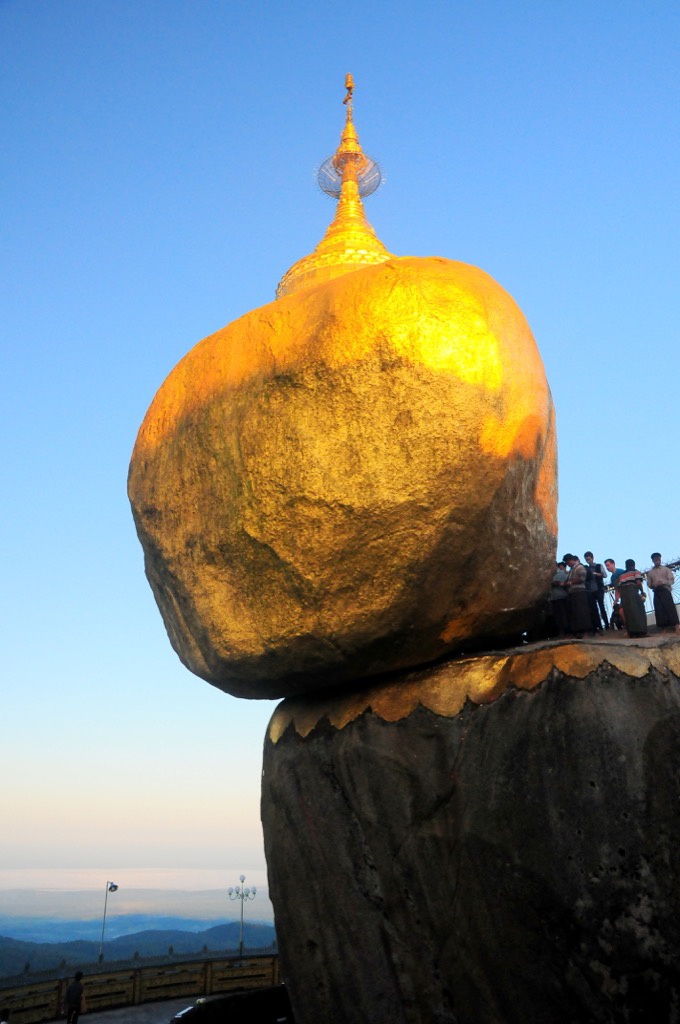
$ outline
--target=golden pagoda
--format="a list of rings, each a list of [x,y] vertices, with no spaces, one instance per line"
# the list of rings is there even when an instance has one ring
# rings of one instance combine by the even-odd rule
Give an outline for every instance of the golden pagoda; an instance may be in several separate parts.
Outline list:
[[[362,199],[379,188],[382,178],[378,164],[363,152],[353,120],[353,97],[354,85],[352,74],[347,74],[345,83],[346,93],[343,103],[346,107],[346,121],[336,153],[322,164],[317,179],[322,191],[338,200],[335,216],[322,239],[311,254],[300,259],[288,270],[279,283],[276,294],[280,298],[362,267],[382,263],[393,257],[378,238],[365,215]]]
[[[552,402],[541,359],[527,321],[510,295],[482,269],[441,257],[391,256],[366,220],[362,200],[380,185],[380,168],[361,148],[352,117],[353,81],[346,77],[346,118],[339,146],[319,170],[319,185],[338,202],[334,218],[319,245],[284,274],[276,299],[241,316],[194,346],[161,384],[140,429],[130,467],[129,493],[148,577],[176,652],[193,672],[233,695],[266,699],[354,685],[360,680],[417,667],[527,629],[541,612],[553,573],[556,526],[555,432]]]

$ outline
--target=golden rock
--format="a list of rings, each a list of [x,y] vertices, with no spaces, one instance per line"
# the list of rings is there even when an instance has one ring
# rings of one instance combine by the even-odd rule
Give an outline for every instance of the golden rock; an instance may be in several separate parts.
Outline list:
[[[343,680],[428,662],[470,641],[500,636],[525,627],[548,588],[555,543],[555,443],[551,399],[538,352],[523,315],[508,294],[481,270],[449,260],[404,258],[359,270],[257,309],[201,342],[180,362],[159,391],[140,430],[131,465],[129,491],[149,577],[175,649],[192,671],[236,695],[271,697],[331,685]]]
[[[192,671],[234,695],[269,698],[322,689],[350,680],[423,664],[473,643],[477,646],[528,627],[546,595],[552,572],[556,530],[556,469],[553,407],[541,360],[526,320],[512,298],[482,270],[442,258],[392,258],[363,217],[361,194],[376,166],[362,154],[351,119],[351,92],[348,85],[348,120],[330,170],[339,178],[338,214],[319,246],[283,276],[277,301],[255,310],[199,343],[175,368],[157,393],[140,430],[130,467],[129,492],[149,578],[175,650]]]

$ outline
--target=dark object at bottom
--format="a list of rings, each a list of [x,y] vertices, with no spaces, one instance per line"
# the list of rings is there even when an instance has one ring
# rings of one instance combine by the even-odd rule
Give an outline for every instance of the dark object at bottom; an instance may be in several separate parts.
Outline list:
[[[172,1018],[171,1024],[178,1022],[189,1024],[294,1024],[294,1019],[285,985],[280,985],[275,987],[235,993],[211,999],[181,1011]]]
[[[356,694],[326,702],[311,729],[318,702],[308,697],[289,702],[299,717],[265,743],[262,809],[270,891],[276,911],[281,968],[300,1024],[680,1024],[680,645],[564,644],[450,664],[442,676],[436,666],[409,681],[387,680],[360,704]],[[487,681],[510,666],[516,683],[485,705],[468,700],[459,713],[429,710],[426,702],[460,684],[462,673],[476,671]],[[308,880],[304,900],[298,899],[300,876]]]

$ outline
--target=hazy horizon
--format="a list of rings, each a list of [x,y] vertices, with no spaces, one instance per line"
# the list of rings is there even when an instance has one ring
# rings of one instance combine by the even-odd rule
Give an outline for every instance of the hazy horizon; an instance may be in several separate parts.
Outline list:
[[[272,922],[273,909],[269,898],[266,873],[260,870],[176,870],[143,868],[123,870],[108,874],[89,869],[46,870],[34,869],[0,870],[0,918],[52,918],[62,920],[101,920],[103,913],[106,881],[115,881],[119,888],[107,898],[107,930],[115,931],[115,917],[130,914],[143,914],[192,918],[223,922],[237,919],[241,914],[238,900],[229,900],[227,888],[239,884],[240,874],[247,876],[244,885],[257,888],[256,899],[247,901],[243,915],[250,921]]]

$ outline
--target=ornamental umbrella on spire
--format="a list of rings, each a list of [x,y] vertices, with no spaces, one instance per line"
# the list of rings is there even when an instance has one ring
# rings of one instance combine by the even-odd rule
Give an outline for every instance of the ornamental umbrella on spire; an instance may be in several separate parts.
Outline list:
[[[325,193],[338,200],[335,216],[323,238],[312,253],[296,262],[283,277],[277,289],[277,298],[283,297],[365,266],[383,263],[393,257],[377,237],[365,215],[362,199],[376,191],[382,181],[379,164],[363,152],[353,120],[353,97],[354,85],[352,74],[347,74],[345,83],[346,93],[343,102],[346,106],[346,119],[339,145],[334,155],[326,159],[320,168],[317,177],[319,185]]]

